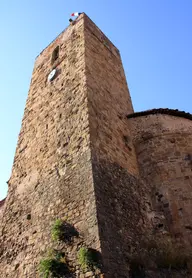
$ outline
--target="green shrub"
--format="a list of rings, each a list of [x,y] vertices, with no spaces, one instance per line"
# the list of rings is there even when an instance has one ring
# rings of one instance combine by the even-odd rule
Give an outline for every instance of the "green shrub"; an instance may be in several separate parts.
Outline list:
[[[45,278],[54,277],[64,277],[61,275],[70,274],[69,269],[65,260],[63,253],[59,252],[58,252],[55,250],[51,250],[48,255],[47,258],[41,260],[39,264],[39,272],[41,276],[41,277]]]
[[[70,224],[63,220],[59,219],[57,219],[53,225],[51,231],[51,235],[53,240],[56,241],[62,241],[66,243],[71,243],[73,237],[78,237],[79,235],[78,231]]]
[[[81,267],[83,270],[88,269],[93,269],[100,268],[100,255],[98,251],[96,250],[84,247],[81,247],[78,252],[78,262]]]
[[[51,235],[53,240],[55,241],[60,240],[62,239],[63,231],[62,226],[63,228],[63,221],[61,219],[57,219],[53,225],[51,231]]]
[[[39,271],[43,278],[48,278],[53,274],[54,274],[56,268],[57,271],[58,266],[58,262],[54,259],[44,259],[40,261],[39,267]]]
[[[59,261],[66,262],[65,259],[65,253],[57,250],[55,249],[48,249],[47,254],[47,258],[54,258]]]

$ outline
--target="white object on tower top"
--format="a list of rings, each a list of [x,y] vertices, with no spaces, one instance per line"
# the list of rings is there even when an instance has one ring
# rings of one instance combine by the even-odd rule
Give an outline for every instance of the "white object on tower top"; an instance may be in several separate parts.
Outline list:
[[[78,16],[82,13],[76,12],[75,12],[70,15],[72,16]]]

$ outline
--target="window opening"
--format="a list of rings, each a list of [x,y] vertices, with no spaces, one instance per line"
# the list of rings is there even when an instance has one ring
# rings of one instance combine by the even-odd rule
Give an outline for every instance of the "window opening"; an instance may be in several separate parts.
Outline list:
[[[59,46],[57,46],[54,50],[52,54],[51,64],[53,64],[59,57]]]

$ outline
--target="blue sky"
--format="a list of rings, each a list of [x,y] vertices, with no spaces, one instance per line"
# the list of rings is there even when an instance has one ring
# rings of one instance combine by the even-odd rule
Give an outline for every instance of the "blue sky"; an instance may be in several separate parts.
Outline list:
[[[68,24],[69,15],[74,11],[85,12],[99,27],[120,50],[127,79],[132,98],[135,111],[139,111],[153,108],[164,107],[175,108],[192,113],[192,83],[192,0],[186,0],[101,0],[71,0],[67,1],[55,0],[8,0],[1,0],[0,9],[0,32],[1,36],[0,51],[0,132],[0,200],[6,196],[7,187],[6,182],[10,177],[13,160],[27,96],[35,58]]]

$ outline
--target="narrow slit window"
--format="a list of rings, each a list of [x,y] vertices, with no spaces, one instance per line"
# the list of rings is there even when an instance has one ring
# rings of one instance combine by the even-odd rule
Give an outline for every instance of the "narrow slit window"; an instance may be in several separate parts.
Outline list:
[[[59,46],[57,46],[54,50],[52,54],[51,64],[53,64],[59,57]]]

